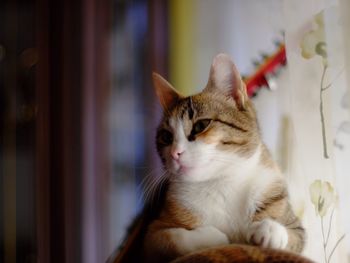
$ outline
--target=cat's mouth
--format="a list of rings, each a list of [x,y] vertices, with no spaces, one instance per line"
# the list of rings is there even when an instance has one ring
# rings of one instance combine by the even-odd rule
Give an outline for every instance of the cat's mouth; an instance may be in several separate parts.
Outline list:
[[[176,174],[180,175],[184,175],[190,173],[193,168],[192,166],[187,165],[180,163],[176,162],[178,163],[173,164],[173,170],[174,170]]]
[[[180,174],[188,174],[193,168],[188,166],[182,165],[180,165],[177,172]]]

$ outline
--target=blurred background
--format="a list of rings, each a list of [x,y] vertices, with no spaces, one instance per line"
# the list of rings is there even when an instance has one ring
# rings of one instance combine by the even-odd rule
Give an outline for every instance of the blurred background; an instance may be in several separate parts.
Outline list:
[[[320,222],[327,226],[333,225],[326,254],[333,257],[334,262],[348,262],[350,219],[349,205],[350,137],[349,48],[349,3],[345,0],[282,1],[278,0],[148,0],[63,0],[59,1],[37,0],[1,0],[0,6],[0,262],[104,262],[115,253],[125,236],[127,227],[142,207],[142,182],[146,176],[159,176],[161,167],[154,145],[155,130],[161,115],[161,111],[152,88],[151,71],[160,73],[185,95],[200,91],[206,84],[212,59],[217,53],[224,52],[230,54],[243,75],[258,112],[263,137],[290,184],[293,206],[308,230],[309,241],[305,254],[320,262],[324,261]],[[327,216],[321,215],[310,198],[310,185],[316,180],[320,180],[318,195],[325,194],[321,184],[328,181],[332,186],[332,201]],[[315,46],[322,42],[327,46],[327,54],[315,51]],[[325,109],[320,111],[321,101]]]

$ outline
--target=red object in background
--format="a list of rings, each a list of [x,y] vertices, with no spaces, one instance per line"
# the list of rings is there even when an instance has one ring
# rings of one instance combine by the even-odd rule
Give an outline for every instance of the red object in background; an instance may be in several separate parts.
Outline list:
[[[257,90],[263,86],[268,86],[268,83],[265,75],[272,74],[280,67],[284,66],[286,63],[286,56],[285,45],[281,45],[275,54],[265,59],[265,60],[262,64],[258,66],[257,71],[252,75],[243,80],[245,81],[247,88],[248,96],[250,97],[254,95],[257,91]]]

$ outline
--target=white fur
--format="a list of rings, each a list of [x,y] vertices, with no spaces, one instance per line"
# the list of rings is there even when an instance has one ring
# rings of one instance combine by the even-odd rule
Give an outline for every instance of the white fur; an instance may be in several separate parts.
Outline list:
[[[253,222],[250,227],[247,234],[247,240],[259,246],[272,248],[279,249],[283,249],[287,247],[288,241],[288,234],[286,228],[277,222],[273,220],[269,219],[265,219],[258,222]]]
[[[184,131],[183,125],[181,120],[172,118],[169,122],[173,132],[174,139],[173,144],[165,149],[166,163],[167,168],[170,170],[174,180],[189,181],[204,181],[212,178],[216,171],[217,171],[228,164],[228,160],[226,160],[226,156],[220,157],[215,149],[215,145],[206,144],[197,140],[192,142],[188,141]],[[171,158],[171,152],[177,150],[176,149],[182,153],[178,162]],[[179,170],[181,165],[188,168],[187,170]]]
[[[172,128],[174,137],[173,145],[164,151],[174,150],[177,146],[182,152],[179,162],[167,157],[166,165],[170,172],[172,182],[168,193],[200,219],[202,228],[190,231],[183,229],[171,229],[173,239],[183,251],[192,251],[200,247],[205,247],[211,244],[220,244],[225,243],[224,234],[232,243],[247,243],[253,239],[259,245],[276,248],[284,248],[288,242],[288,237],[285,227],[272,220],[252,224],[251,219],[264,193],[272,183],[281,179],[279,174],[275,171],[264,166],[260,165],[261,147],[257,147],[255,153],[247,159],[230,152],[226,152],[216,149],[215,145],[210,145],[198,140],[192,142],[188,141],[181,121],[177,119],[171,119],[169,124]],[[190,166],[190,170],[181,169],[181,165]],[[167,152],[164,156],[171,156]],[[264,242],[260,242],[264,238]]]
[[[203,226],[197,228],[193,230],[187,230],[183,228],[175,228],[168,230],[174,240],[176,240],[177,246],[178,251],[182,254],[186,254],[197,250],[221,245],[229,244],[229,240],[227,236],[216,228],[212,226]]]

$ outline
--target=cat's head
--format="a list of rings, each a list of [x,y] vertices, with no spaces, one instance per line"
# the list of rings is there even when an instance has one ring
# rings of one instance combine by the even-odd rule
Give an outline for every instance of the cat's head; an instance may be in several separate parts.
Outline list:
[[[214,59],[210,71],[208,83],[202,92],[186,98],[180,94],[164,79],[154,72],[153,77],[154,86],[158,97],[163,108],[163,117],[157,131],[156,142],[158,152],[166,169],[169,173],[172,180],[195,181],[205,181],[219,176],[226,169],[235,169],[239,170],[242,165],[253,156],[260,142],[255,110],[247,95],[246,88],[235,66],[229,56],[225,54],[219,54]]]

